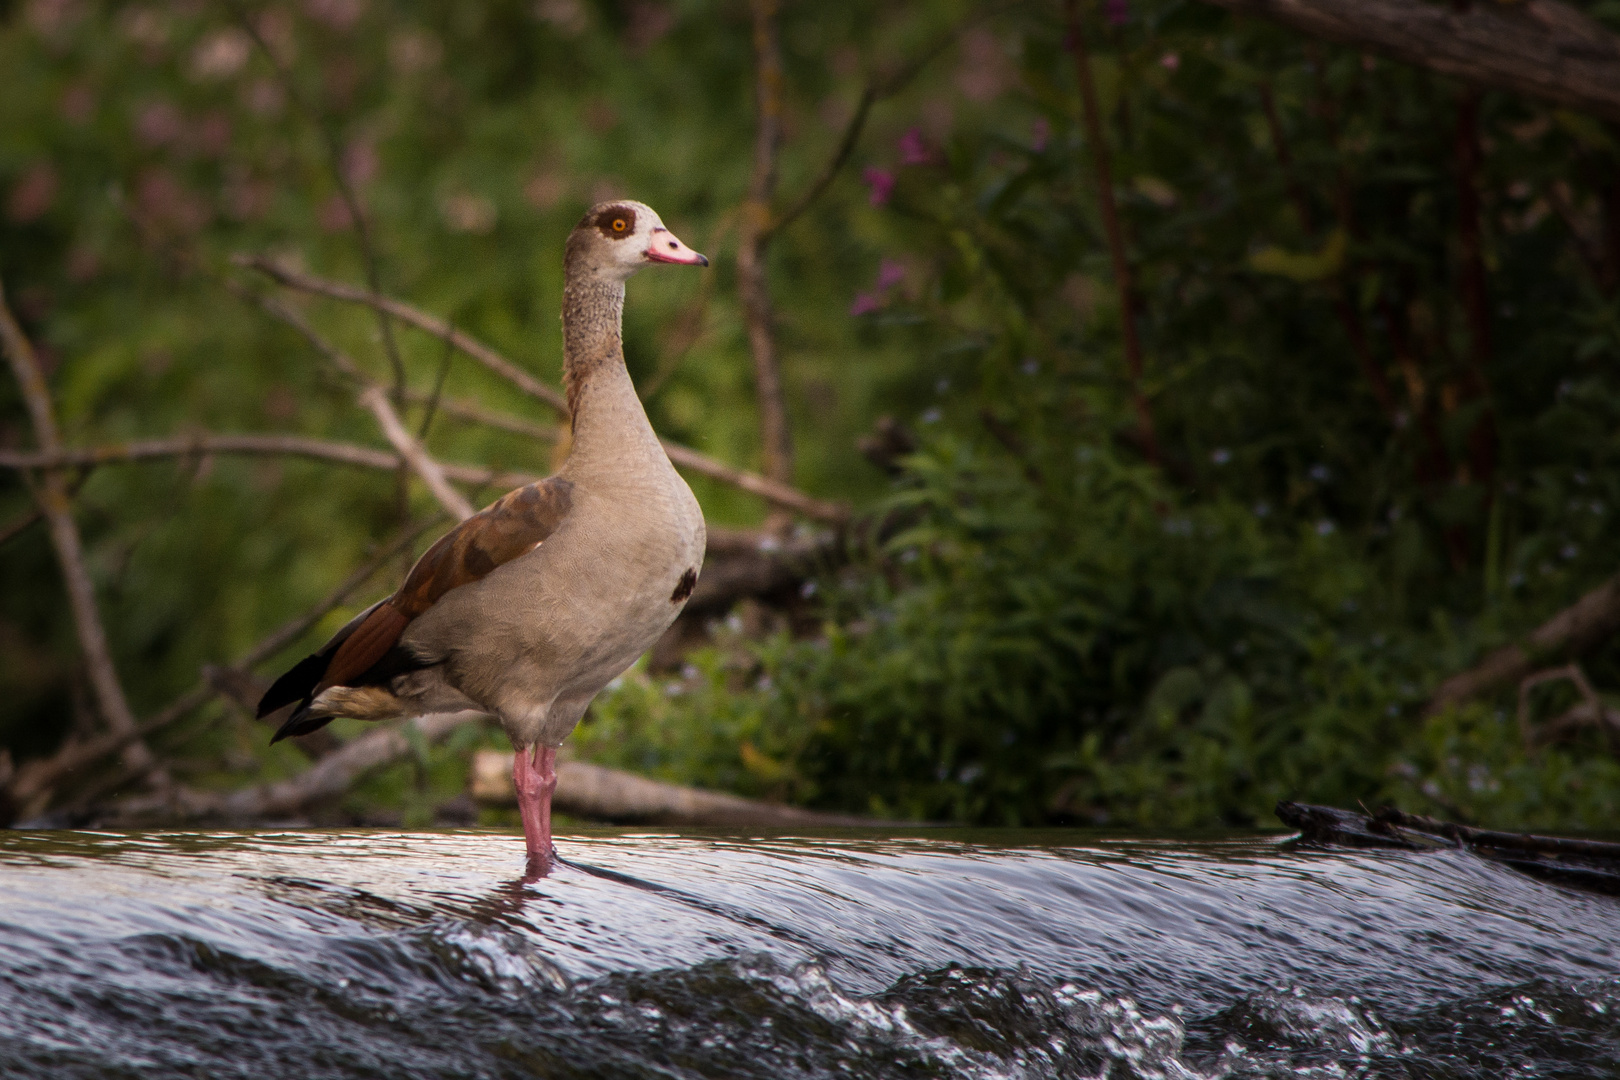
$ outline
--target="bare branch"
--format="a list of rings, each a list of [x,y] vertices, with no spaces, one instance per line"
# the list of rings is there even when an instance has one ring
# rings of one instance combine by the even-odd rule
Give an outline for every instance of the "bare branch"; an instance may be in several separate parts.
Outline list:
[[[754,369],[756,395],[765,476],[785,484],[792,476],[793,448],[778,353],[773,331],[773,314],[768,277],[768,225],[777,176],[777,158],[781,140],[783,74],[777,23],[777,0],[752,0],[753,38],[756,60],[756,121],[751,180],[742,215],[742,236],[738,252],[738,282]]]
[[[1120,301],[1121,322],[1132,400],[1136,413],[1142,447],[1149,461],[1159,464],[1160,456],[1152,415],[1142,387],[1144,364],[1137,319],[1137,300],[1133,273],[1115,200],[1109,145],[1102,125],[1097,95],[1092,76],[1086,39],[1076,0],[1065,0],[1064,8],[1071,50],[1082,100],[1084,121],[1096,177],[1099,205]]]
[[[387,471],[397,470],[402,460],[397,454],[356,445],[299,436],[192,434],[173,438],[144,440],[86,448],[64,449],[51,452],[0,450],[0,467],[23,469],[95,465],[201,456],[205,454],[295,456]],[[716,479],[812,519],[837,524],[849,520],[850,508],[840,503],[821,500],[748,471],[731,467],[674,442],[661,442],[674,465]],[[534,482],[537,476],[468,465],[436,463],[447,479],[460,483],[506,490]],[[481,422],[489,422],[481,416],[468,416]]]
[[[122,800],[110,809],[113,819],[138,819],[156,816],[164,820],[205,818],[248,819],[294,814],[314,803],[341,795],[360,777],[412,754],[414,741],[404,730],[408,726],[429,743],[441,740],[463,724],[484,719],[483,712],[465,711],[422,716],[360,735],[296,775],[280,781],[246,787],[226,793],[205,792],[187,788],[163,795]]]
[[[562,429],[555,425],[541,424],[518,417],[488,409],[474,402],[441,396],[438,400],[437,411],[445,415],[546,442],[555,443],[562,435]],[[422,391],[408,390],[405,399],[416,404],[426,404],[431,400],[430,395]]]
[[[395,453],[355,445],[299,436],[242,434],[228,435],[196,433],[184,436],[146,440],[86,448],[60,449],[54,452],[0,450],[0,467],[23,469],[111,464],[219,454],[251,456],[294,456],[394,472],[405,462]],[[536,477],[527,474],[503,472],[483,467],[440,463],[440,468],[448,479],[478,487],[493,486],[508,489],[533,482]]]
[[[726,465],[680,444],[659,439],[672,463],[679,467],[717,479],[762,498],[776,505],[813,519],[835,524],[847,521],[850,515],[849,507],[841,503],[817,499],[790,486],[753,473]]]
[[[476,513],[470,502],[450,485],[441,467],[410,434],[390,404],[381,386],[373,385],[364,390],[358,400],[372,412],[384,434],[400,455],[421,478],[442,507],[459,520],[465,520]]]
[[[1404,0],[1208,0],[1228,10],[1264,17],[1307,35],[1378,53],[1483,87],[1505,89],[1620,121],[1620,37],[1574,8],[1554,0],[1530,0],[1517,4],[1475,4],[1460,6]]]
[[[1531,632],[1522,643],[1505,646],[1490,653],[1475,667],[1446,679],[1435,692],[1424,710],[1424,716],[1436,715],[1451,707],[1523,679],[1540,665],[1561,656],[1577,656],[1606,640],[1620,629],[1620,578],[1614,578],[1590,592]]]
[[[296,271],[261,256],[236,255],[232,260],[235,265],[255,270],[290,288],[383,310],[399,319],[445,341],[532,397],[549,405],[563,416],[569,415],[566,400],[561,392],[541,382],[492,349],[442,320],[400,301],[353,286]]]
[[[120,683],[96,604],[93,584],[85,564],[81,538],[72,514],[67,484],[59,470],[49,469],[44,472],[34,496],[39,509],[47,522],[65,581],[78,636],[103,719],[115,734],[135,733],[137,724]],[[48,387],[33,347],[12,314],[0,282],[0,341],[24,396],[41,450],[49,454],[60,449],[60,438],[53,414]],[[152,761],[151,751],[136,737],[124,748],[125,760],[132,766],[149,766]],[[167,777],[160,774],[159,783],[166,783]]]
[[[39,803],[59,779],[118,751],[135,739],[158,732],[212,699],[218,693],[213,681],[206,680],[139,725],[135,732],[107,735],[71,744],[49,758],[28,762],[17,769],[9,789],[15,803],[29,810],[28,817],[44,808]],[[309,610],[283,624],[239,657],[233,666],[240,669],[250,669],[294,642],[369,580],[398,554],[409,549],[418,536],[442,518],[435,516],[419,520],[406,528]],[[115,778],[114,786],[136,779],[140,773],[127,772]]]
[[[237,256],[237,264],[257,269],[289,287],[353,302],[391,304],[401,319],[438,335],[500,374],[510,371],[549,394],[555,394],[483,344],[401,302],[377,297],[352,287],[285,270],[262,258]],[[847,520],[850,511],[841,504],[819,500],[781,482],[724,464],[682,444],[660,439],[673,464],[738,487],[772,503],[814,519],[835,523]],[[259,300],[270,312],[298,329],[341,367],[345,364],[361,378],[356,366],[307,327],[307,323],[272,300]],[[459,480],[464,478],[454,466],[443,466],[447,476]],[[515,431],[508,420],[498,425]],[[532,478],[522,480],[512,486],[532,482]]]
[[[282,87],[295,106],[316,129],[326,151],[328,169],[355,227],[359,247],[372,294],[381,294],[380,266],[364,209],[344,167],[342,150],[335,131],[304,96],[286,68],[239,3],[227,0],[229,6],[241,26],[254,42],[275,72]],[[393,374],[393,395],[398,406],[406,387],[406,373],[394,336],[389,314],[385,309],[375,308],[375,313],[384,348]]]
[[[854,826],[878,824],[873,819],[811,811],[797,807],[759,801],[713,791],[656,781],[625,771],[579,761],[563,761],[557,765],[558,783],[553,802],[558,810],[591,820],[694,826],[807,827]],[[512,781],[513,755],[486,749],[473,755],[471,794],[478,801],[495,805],[516,805]]]
[[[969,27],[1015,5],[1003,4],[971,13],[943,32],[914,57],[889,73],[870,77],[833,153],[816,178],[797,199],[784,210],[773,216],[762,232],[762,238],[769,240],[803,214],[827,189],[852,156],[874,105],[898,94],[935,58],[947,48]]]
[[[24,514],[0,530],[0,547],[23,533],[35,524],[44,518],[37,508]]]
[[[1539,746],[1558,740],[1583,727],[1596,726],[1604,731],[1613,752],[1620,753],[1620,711],[1606,705],[1578,663],[1572,662],[1528,676],[1519,685],[1517,718],[1526,751],[1533,754]],[[1532,725],[1530,691],[1537,685],[1566,679],[1572,683],[1582,700],[1560,715],[1537,726]]]
[[[789,207],[774,217],[761,231],[761,237],[768,240],[789,225],[806,211],[827,189],[850,159],[862,133],[872,107],[877,102],[877,90],[870,81],[863,89],[854,111],[833,154],[814,181]]]
[[[354,361],[319,334],[299,315],[272,297],[259,297],[256,302],[266,312],[291,326],[303,336],[343,374],[362,383],[363,389],[356,400],[373,414],[385,436],[401,457],[424,482],[429,490],[445,509],[459,520],[471,517],[475,511],[467,500],[450,486],[442,468],[409,433],[380,385],[369,379]]]

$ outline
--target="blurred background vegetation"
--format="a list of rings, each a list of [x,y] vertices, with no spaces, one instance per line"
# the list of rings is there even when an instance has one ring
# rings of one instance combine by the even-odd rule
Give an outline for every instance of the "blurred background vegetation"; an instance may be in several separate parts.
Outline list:
[[[684,0],[301,0],[273,4],[0,2],[0,278],[44,365],[68,446],[195,432],[293,432],[383,447],[373,423],[305,341],[241,298],[267,283],[230,262],[242,253],[399,296],[557,383],[562,239],[590,203],[619,195],[646,200],[714,269],[641,275],[630,285],[625,352],[662,435],[855,510],[849,559],[824,562],[783,605],[749,600],[605,691],[571,742],[579,757],[663,778],[824,809],[991,824],[1265,825],[1276,799],[1399,805],[1485,824],[1609,827],[1620,793],[1603,690],[1620,687],[1620,653],[1603,637],[1580,657],[1597,702],[1563,679],[1526,689],[1527,721],[1564,716],[1553,740],[1526,741],[1513,682],[1451,708],[1425,708],[1438,684],[1610,579],[1620,545],[1620,136],[1615,125],[1505,92],[1486,92],[1188,0],[1105,0],[1068,20],[1061,5],[787,3],[778,14],[780,137],[774,189],[756,167],[756,21],[747,4]],[[207,454],[76,471],[75,510],[118,670],[137,716],[149,716],[317,601],[433,502],[418,483],[312,460]],[[0,556],[0,744],[20,766],[101,730],[46,529],[8,526]],[[550,424],[555,416],[440,341],[355,306],[304,298],[297,309],[384,382],[395,348],[411,388]],[[219,789],[297,773],[306,759],[227,698],[199,706],[148,739],[187,783]],[[470,727],[355,787],[332,813],[421,824],[463,785],[468,753],[501,737]],[[554,465],[552,445],[417,404],[405,411],[437,458],[538,474]],[[764,438],[747,306],[751,254],[768,289],[790,444]],[[712,527],[810,535],[735,486],[689,473]],[[398,581],[400,559],[257,673],[272,675]],[[0,446],[35,446],[17,385],[0,379]],[[0,524],[31,521],[30,475],[0,472]],[[1122,292],[1098,179],[1105,150],[1131,289]],[[833,164],[830,184],[763,244],[756,209],[794,205]],[[1101,141],[1088,130],[1076,60],[1088,58]],[[81,768],[50,796],[64,805],[105,766]],[[1620,29],[1620,2],[1576,5]]]

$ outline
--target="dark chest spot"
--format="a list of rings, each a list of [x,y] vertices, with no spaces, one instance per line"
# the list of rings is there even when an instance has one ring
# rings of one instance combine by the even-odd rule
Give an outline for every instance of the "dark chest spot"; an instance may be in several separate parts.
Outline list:
[[[693,593],[697,580],[697,571],[693,568],[689,568],[683,573],[670,598],[671,603],[679,603],[684,601]]]

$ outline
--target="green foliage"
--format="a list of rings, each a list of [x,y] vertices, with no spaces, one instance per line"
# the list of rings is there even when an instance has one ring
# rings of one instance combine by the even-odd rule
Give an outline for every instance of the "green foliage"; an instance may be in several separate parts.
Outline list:
[[[1620,539],[1619,144],[1611,126],[1521,99],[1485,93],[1470,127],[1461,90],[1439,78],[1176,0],[1085,13],[1146,357],[1133,373],[1065,31],[1054,8],[1011,9],[963,31],[899,96],[879,104],[846,172],[774,245],[770,272],[803,488],[848,500],[901,526],[851,566],[818,580],[817,634],[750,641],[726,626],[677,678],[636,669],[602,697],[575,739],[582,754],[664,777],[831,808],[980,822],[1265,823],[1277,797],[1404,804],[1503,824],[1600,825],[1612,819],[1616,765],[1588,736],[1532,754],[1493,703],[1424,721],[1421,704],[1440,679],[1523,632],[1612,574]],[[741,466],[759,460],[751,365],[731,257],[752,157],[753,38],[743,9],[693,3],[269,4],[246,12],[287,79],[223,7],[19,3],[0,9],[0,275],[46,355],[66,438],[82,445],[196,429],[281,430],[372,443],[370,423],[299,341],[220,289],[234,251],[272,252],[352,282],[369,271],[336,176],[365,202],[381,283],[555,380],[561,241],[586,204],[607,193],[641,196],[716,264],[709,279],[648,274],[633,285],[625,332],[630,365],[660,431]],[[224,459],[98,469],[85,480],[79,513],[121,673],[145,715],[330,590],[402,516],[393,480],[306,463]],[[870,71],[895,71],[966,9],[828,3],[785,10],[784,203],[820,173]],[[0,745],[28,757],[93,724],[46,538],[35,528],[0,549]],[[283,775],[300,764],[238,713],[216,706],[168,737],[210,784]],[[355,796],[423,820],[471,744],[430,752]],[[427,439],[441,457],[543,471],[547,452],[516,436],[437,417]],[[851,447],[881,411],[905,420],[922,442],[890,487]],[[382,378],[390,369],[368,312],[311,302],[310,317]],[[524,415],[533,405],[459,358],[445,392]],[[711,524],[752,525],[764,507],[733,488],[694,482]],[[431,389],[444,357],[438,342],[394,328],[410,385]],[[28,442],[21,400],[0,379],[0,437]],[[0,518],[27,511],[25,485],[0,475]],[[1620,685],[1615,651],[1586,658],[1598,686]],[[1483,156],[1468,167],[1459,134],[1473,130]],[[1477,262],[1467,205],[1477,192]]]
[[[1269,822],[1277,798],[1379,802],[1506,824],[1603,827],[1616,791],[1613,758],[1587,741],[1528,754],[1517,728],[1485,708],[1423,721],[1422,702],[1443,677],[1611,573],[1616,530],[1608,413],[1620,396],[1610,363],[1616,302],[1578,268],[1532,195],[1572,177],[1574,126],[1508,100],[1487,99],[1483,130],[1505,132],[1478,182],[1489,206],[1492,349],[1477,352],[1460,288],[1454,146],[1454,98],[1433,94],[1434,79],[1345,56],[1301,63],[1298,46],[1261,27],[1213,34],[1202,15],[1172,4],[1112,38],[1118,51],[1096,62],[1128,188],[1121,206],[1136,245],[1149,364],[1144,382],[1168,467],[1151,469],[1126,450],[1136,424],[1096,204],[1089,160],[1053,25],[1024,38],[1026,103],[1048,132],[1044,140],[1013,137],[1008,124],[956,129],[931,158],[898,169],[889,216],[907,281],[874,303],[873,338],[911,342],[935,399],[916,419],[927,436],[888,505],[912,524],[842,582],[823,582],[829,624],[815,641],[715,652],[666,695],[644,681],[598,707],[618,761],[655,742],[685,775],[768,793],[734,748],[699,736],[721,714],[770,764],[776,791],[823,806],[1010,825],[1057,819],[1175,826]],[[1386,387],[1382,402],[1348,332],[1356,327]],[[1340,132],[1310,122],[1306,109],[1346,109]],[[1261,88],[1294,123],[1267,123]],[[1293,169],[1280,168],[1277,136],[1289,139]],[[1589,662],[1612,673],[1609,652]]]

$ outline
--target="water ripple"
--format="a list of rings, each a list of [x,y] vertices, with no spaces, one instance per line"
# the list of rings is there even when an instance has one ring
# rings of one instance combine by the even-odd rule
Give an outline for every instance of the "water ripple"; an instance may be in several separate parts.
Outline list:
[[[901,839],[848,832],[799,839],[599,832],[564,838],[567,862],[543,882],[513,880],[521,849],[512,836],[474,831],[426,834],[345,831],[250,834],[0,833],[0,1076],[39,1077],[923,1077],[1155,1078],[1611,1076],[1620,1057],[1620,905],[1530,879],[1462,852],[1300,851],[1269,837],[1145,841],[1066,833],[981,833]]]

